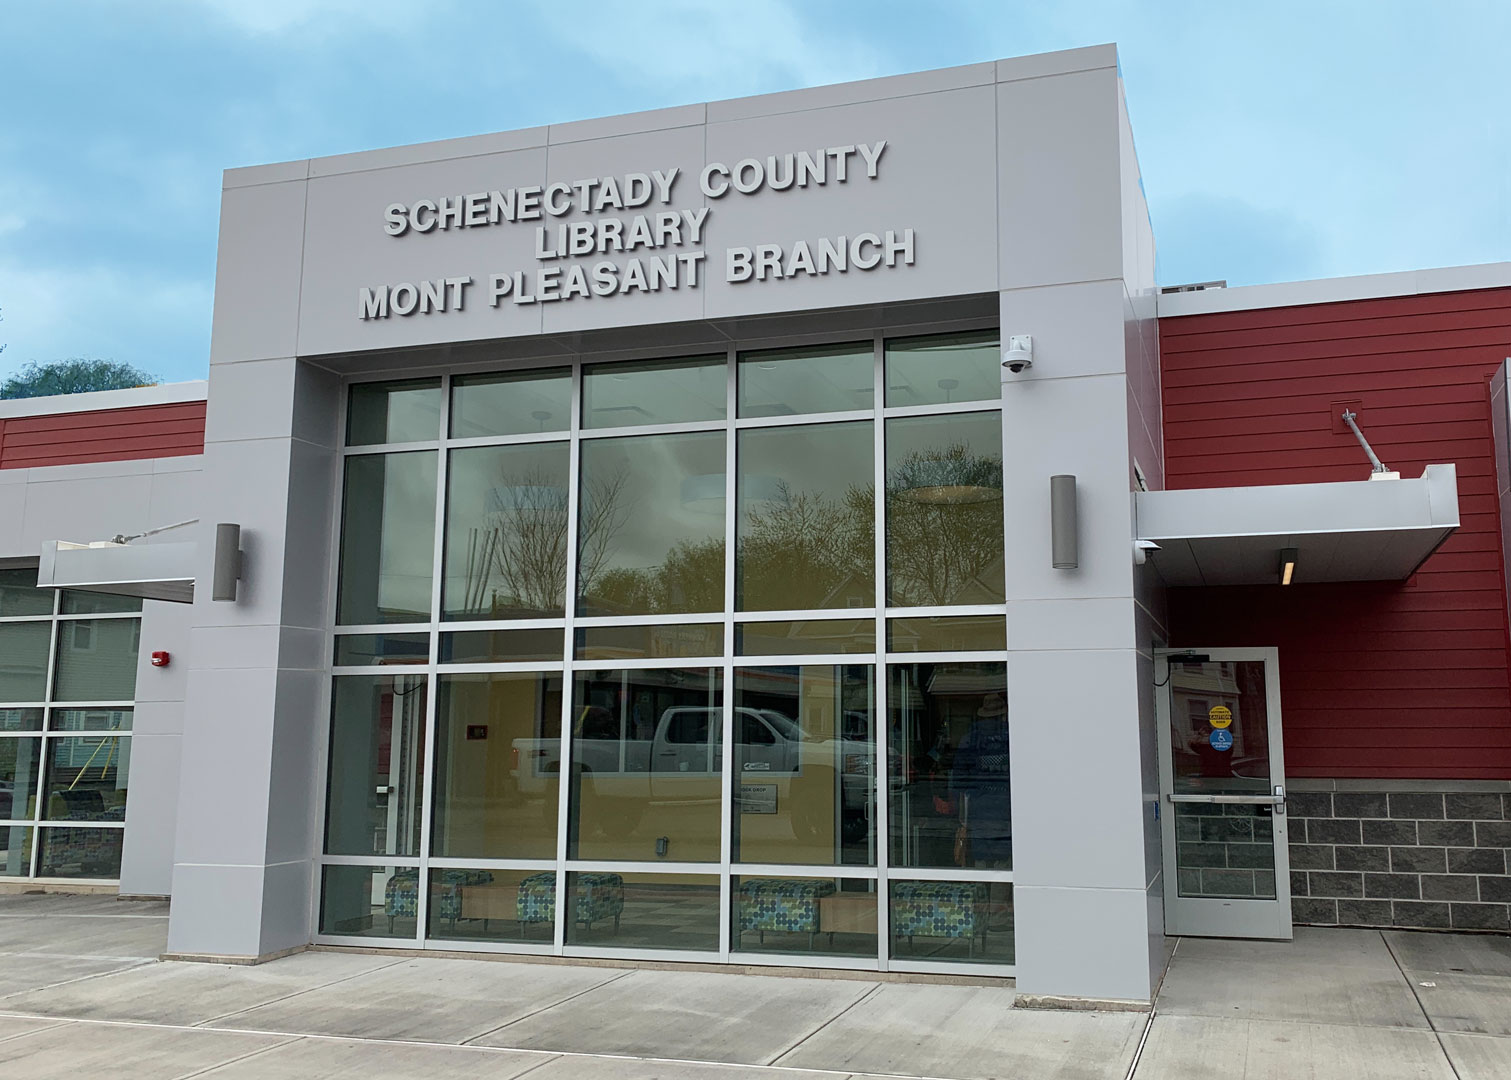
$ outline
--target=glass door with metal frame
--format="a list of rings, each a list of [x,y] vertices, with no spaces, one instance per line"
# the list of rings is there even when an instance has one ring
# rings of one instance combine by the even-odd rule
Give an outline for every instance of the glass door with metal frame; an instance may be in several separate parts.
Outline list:
[[[1269,648],[1157,651],[1156,676],[1160,734],[1161,816],[1164,854],[1166,933],[1174,935],[1288,939],[1292,936],[1277,649]]]

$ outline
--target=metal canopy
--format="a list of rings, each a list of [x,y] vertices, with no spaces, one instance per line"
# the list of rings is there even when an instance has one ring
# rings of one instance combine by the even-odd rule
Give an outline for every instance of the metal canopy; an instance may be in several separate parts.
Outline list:
[[[38,586],[104,593],[192,604],[194,592],[194,569],[198,546],[195,542],[153,543],[137,545],[112,543],[78,544],[62,541],[45,541],[41,547],[38,571]]]
[[[1428,465],[1420,478],[1309,484],[1135,492],[1136,536],[1160,546],[1148,558],[1167,586],[1278,584],[1280,551],[1296,548],[1295,584],[1405,579],[1460,525],[1455,465]]]

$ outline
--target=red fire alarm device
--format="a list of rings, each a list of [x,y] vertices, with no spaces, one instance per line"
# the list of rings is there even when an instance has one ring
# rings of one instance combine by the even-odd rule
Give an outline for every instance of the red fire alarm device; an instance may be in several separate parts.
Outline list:
[[[166,651],[155,651],[151,653],[150,661],[153,667],[167,667],[170,662],[170,654]]]

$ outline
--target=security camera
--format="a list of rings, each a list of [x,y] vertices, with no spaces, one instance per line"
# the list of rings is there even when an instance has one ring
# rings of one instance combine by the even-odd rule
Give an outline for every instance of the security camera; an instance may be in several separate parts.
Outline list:
[[[1014,335],[1009,338],[1008,347],[1004,352],[1003,367],[1015,374],[1022,372],[1033,366],[1032,353],[1032,337],[1028,335]]]

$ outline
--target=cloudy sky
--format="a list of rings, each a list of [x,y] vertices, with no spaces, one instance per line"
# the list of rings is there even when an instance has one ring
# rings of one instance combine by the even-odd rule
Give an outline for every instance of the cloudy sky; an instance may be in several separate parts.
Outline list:
[[[1505,74],[1511,3],[1501,0],[1214,3],[1165,0],[934,2],[911,0],[639,0],[633,3],[516,3],[503,0],[0,0],[0,344],[0,376],[25,362],[84,356],[128,361],[167,381],[203,376],[208,352],[221,169],[228,167],[353,151],[918,70],[1111,41],[1117,41],[1159,250],[1161,283],[1223,278],[1241,284],[1511,259],[1511,79]]]

